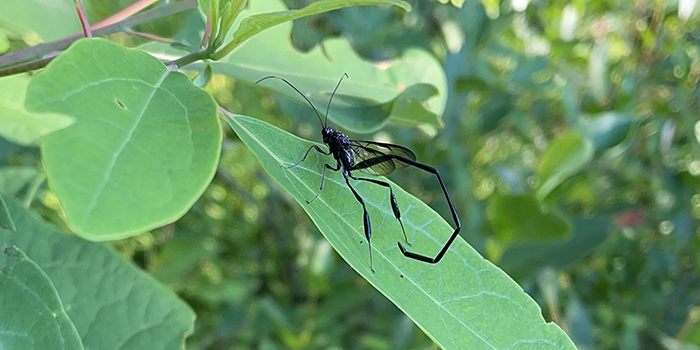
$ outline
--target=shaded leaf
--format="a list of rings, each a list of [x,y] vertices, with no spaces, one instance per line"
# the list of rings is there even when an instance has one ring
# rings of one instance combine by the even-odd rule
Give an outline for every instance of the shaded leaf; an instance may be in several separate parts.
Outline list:
[[[60,200],[69,226],[84,237],[94,240],[116,239],[136,234],[176,220],[188,210],[212,179],[218,159],[222,135],[214,101],[209,94],[198,88],[182,73],[170,71],[156,59],[138,50],[127,49],[102,39],[84,39],[77,42],[32,79],[28,89],[26,106],[33,111],[65,114],[75,118],[76,124],[45,137],[41,146],[49,184]]]
[[[117,252],[107,246],[86,241],[76,236],[62,233],[40,221],[35,214],[22,207],[12,199],[5,197],[9,211],[17,225],[17,234],[0,230],[0,244],[10,244],[18,246],[43,270],[53,283],[69,317],[73,322],[86,349],[117,350],[142,349],[168,350],[181,348],[185,337],[193,331],[194,314],[190,308],[170,291],[121,257]],[[5,257],[0,257],[0,265],[7,264]]]
[[[9,166],[0,168],[0,193],[10,195],[15,195],[40,173],[37,168],[28,166]]]
[[[541,156],[537,172],[540,181],[540,185],[537,191],[537,196],[541,199],[545,197],[560,184],[566,179],[580,170],[592,160],[594,150],[591,141],[582,137],[576,133],[572,132],[566,132],[553,141]]]
[[[538,306],[512,279],[482,257],[459,236],[440,263],[433,265],[404,258],[395,243],[402,238],[401,230],[391,210],[387,191],[373,184],[359,181],[352,182],[367,204],[374,234],[372,240],[375,273],[370,272],[367,245],[363,232],[362,209],[347,187],[339,172],[327,172],[325,187],[314,203],[308,205],[304,202],[314,195],[320,183],[322,165],[326,162],[333,162],[332,158],[312,153],[307,160],[293,169],[285,170],[281,166],[296,163],[311,144],[259,120],[242,116],[228,115],[227,119],[236,133],[258,158],[268,174],[292,195],[299,202],[334,248],[354,269],[401,309],[432,339],[444,349],[478,349],[505,348],[525,343],[540,349],[574,349],[573,344],[555,324],[545,323]],[[394,190],[412,250],[430,255],[435,254],[454,230],[440,216],[419,200],[394,185]]]
[[[0,346],[4,349],[45,350],[78,350],[83,348],[78,332],[66,313],[56,289],[45,272],[20,249],[16,247],[5,248],[5,254],[11,256],[4,259],[8,265],[0,270],[0,312],[3,316],[0,320]]]
[[[595,153],[603,151],[618,144],[623,141],[630,130],[635,121],[634,115],[619,113],[612,112],[607,112],[594,115],[581,115],[578,120],[577,130],[582,135],[591,140]]]
[[[520,280],[531,277],[538,269],[544,266],[551,266],[557,269],[562,269],[582,259],[606,239],[608,230],[611,223],[610,219],[599,217],[592,218],[573,218],[572,223],[572,232],[570,236],[543,242],[534,242],[509,246],[503,253],[498,263],[501,268],[514,278]]]
[[[490,200],[490,207],[492,215],[491,221],[494,227],[496,235],[500,241],[506,244],[532,242],[555,239],[568,236],[571,228],[563,217],[555,212],[548,212],[543,209],[537,199],[531,195],[493,195]]]

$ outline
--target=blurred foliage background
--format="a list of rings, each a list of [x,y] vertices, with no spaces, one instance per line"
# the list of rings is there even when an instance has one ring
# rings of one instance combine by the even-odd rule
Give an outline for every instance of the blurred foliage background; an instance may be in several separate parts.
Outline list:
[[[581,349],[700,349],[700,272],[698,265],[700,202],[700,90],[700,9],[695,0],[573,1],[465,1],[461,9],[446,3],[413,0],[413,11],[404,15],[392,8],[358,7],[295,21],[291,41],[304,52],[337,35],[348,39],[359,54],[373,61],[392,59],[413,46],[429,50],[442,62],[451,88],[442,128],[434,138],[416,129],[390,126],[371,136],[407,146],[442,173],[464,221],[462,236],[485,256],[511,275],[541,305],[545,318],[559,324]],[[326,242],[300,207],[264,173],[254,157],[229,129],[216,178],[190,212],[176,223],[115,244],[120,251],[184,298],[198,314],[195,332],[187,341],[187,349],[437,349],[405,315],[344,263]],[[215,76],[206,88],[231,112],[257,117],[309,139],[320,141],[318,126],[310,108],[221,76]],[[23,148],[2,140],[2,163],[23,166],[2,177],[27,186],[2,186],[15,194],[40,193],[32,208],[61,226],[57,202],[37,176],[38,149]],[[394,173],[390,178],[443,213],[448,214],[438,184],[422,173],[408,170]],[[289,8],[301,8],[312,0],[286,0]]]

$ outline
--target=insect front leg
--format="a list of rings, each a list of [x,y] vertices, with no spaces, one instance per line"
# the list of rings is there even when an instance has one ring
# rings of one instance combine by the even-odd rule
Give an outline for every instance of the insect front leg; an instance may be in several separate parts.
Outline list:
[[[371,227],[369,215],[364,201],[358,193],[352,186],[349,181],[349,173],[344,172],[345,179],[348,186],[351,190],[358,201],[359,201],[363,208],[364,216],[364,231],[368,244],[369,250],[370,264],[370,268],[373,273],[375,272],[373,269],[372,255],[371,240]]]
[[[324,151],[317,145],[312,145],[306,152],[302,159],[296,163],[290,166],[286,166],[282,165],[280,166],[285,169],[290,169],[295,167],[302,163],[308,156],[311,150],[314,149],[320,153],[324,154],[325,155],[329,155],[332,153]]]
[[[392,210],[396,219],[399,221],[404,237],[405,241],[409,246],[411,245],[408,241],[407,236],[405,232],[404,226],[401,220],[401,214],[392,188],[390,184],[386,182],[378,180],[367,178],[357,178],[351,175],[350,177],[356,180],[366,181],[382,186],[389,188],[390,192],[390,198]]]
[[[323,189],[324,187],[325,178],[326,174],[326,170],[329,169],[333,171],[337,171],[340,169],[341,165],[339,162],[336,167],[337,168],[333,168],[328,164],[324,164],[324,167],[322,173],[322,177],[320,187],[316,194],[315,195],[311,200],[307,200],[306,202],[307,204],[311,204],[318,196]]]

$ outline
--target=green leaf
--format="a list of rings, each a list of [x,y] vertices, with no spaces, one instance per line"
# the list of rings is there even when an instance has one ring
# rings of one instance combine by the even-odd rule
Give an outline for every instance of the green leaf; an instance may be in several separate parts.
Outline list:
[[[407,120],[412,120],[414,125],[424,120],[431,124],[422,124],[436,128],[441,126],[440,119],[445,109],[447,98],[447,81],[441,64],[429,53],[420,49],[407,49],[402,57],[386,62],[369,62],[359,57],[345,39],[333,39],[325,41],[322,48],[318,47],[306,53],[297,51],[289,39],[293,23],[284,23],[255,35],[253,40],[248,40],[223,59],[211,63],[214,72],[226,75],[252,84],[265,76],[274,75],[286,78],[308,97],[321,113],[325,111],[331,92],[344,72],[350,77],[344,80],[334,98],[329,119],[346,129],[356,132],[367,133],[381,129],[396,117],[399,123],[406,125]],[[287,10],[280,0],[249,1],[249,7],[241,13],[236,23],[240,23],[244,18],[270,12]],[[282,94],[300,103],[306,104],[305,100],[283,82],[268,80],[259,85]],[[151,43],[142,47],[146,50],[166,59],[174,59],[183,53],[158,43]],[[421,94],[421,99],[416,99],[416,91],[410,88],[418,84],[432,85],[438,92],[432,97]],[[186,67],[199,70],[203,68],[204,63],[199,62]],[[309,110],[309,121],[313,120],[313,111]],[[426,91],[424,87],[417,91]]]
[[[116,239],[136,234],[176,220],[188,210],[212,179],[218,160],[222,134],[216,113],[216,105],[210,95],[197,87],[182,73],[170,71],[156,59],[142,51],[127,49],[103,39],[83,39],[74,44],[32,79],[28,90],[26,106],[36,112],[60,113],[74,117],[77,122],[70,127],[53,133],[43,140],[41,147],[49,185],[59,198],[69,226],[81,235],[92,240]]]
[[[301,139],[259,120],[242,116],[228,115],[227,119],[236,133],[258,158],[267,173],[298,201],[337,252],[360,274],[402,310],[440,346],[445,349],[486,349],[514,347],[518,344],[528,344],[539,349],[574,349],[574,345],[557,325],[544,322],[538,305],[508,276],[482,257],[459,236],[440,263],[433,265],[404,258],[395,243],[403,239],[399,225],[391,210],[387,191],[371,183],[356,181],[351,182],[367,204],[374,234],[372,240],[375,274],[369,270],[368,246],[363,231],[362,209],[344,182],[340,172],[328,172],[323,191],[312,204],[308,205],[304,201],[312,198],[320,184],[322,165],[327,162],[336,164],[332,157],[311,153],[308,159],[295,168],[287,170],[280,168],[297,162],[312,143]],[[434,255],[454,230],[441,217],[426,205],[397,186],[393,185],[412,251]]]
[[[578,120],[577,130],[582,135],[591,140],[595,153],[606,150],[622,142],[636,121],[632,114],[628,114],[611,112],[605,112],[595,115],[581,115]]]
[[[0,270],[0,312],[3,316],[0,320],[0,348],[5,349],[78,350],[83,348],[78,332],[66,313],[59,296],[51,281],[44,271],[21,250],[16,247],[5,248],[5,254],[11,256],[6,267]]]
[[[14,233],[18,231],[17,230],[14,221],[9,211],[6,203],[3,197],[0,194],[0,228],[4,229],[9,230]]]
[[[64,0],[59,1],[53,0],[26,0],[22,1],[10,0],[0,0],[0,26],[8,27],[25,35],[33,32],[39,35],[45,41],[53,41],[73,34],[81,31],[81,25],[76,11],[72,1]]]
[[[572,223],[572,233],[568,236],[546,241],[539,241],[513,245],[508,246],[502,254],[498,263],[500,267],[516,280],[520,280],[531,277],[540,267],[551,266],[557,269],[563,269],[581,259],[601,244],[607,237],[608,228],[611,224],[610,219],[602,217],[594,217],[592,218],[573,218]]]
[[[528,195],[492,195],[490,202],[490,207],[492,214],[491,221],[494,227],[496,235],[500,242],[508,244],[549,240],[568,236],[571,228],[561,215],[554,212],[546,212],[534,196]]]
[[[8,166],[0,168],[0,193],[11,195],[15,195],[23,188],[40,174],[39,170],[37,168],[29,166]]]
[[[194,314],[187,304],[180,300],[169,290],[125,260],[116,252],[107,246],[86,241],[76,236],[64,234],[45,224],[32,212],[22,207],[12,199],[5,197],[9,211],[17,224],[17,234],[0,230],[0,244],[18,245],[45,272],[53,283],[68,314],[79,334],[86,349],[116,350],[139,349],[168,350],[181,348],[185,337],[193,331]],[[6,257],[0,257],[0,265],[6,264]]]
[[[608,53],[608,44],[604,41],[597,41],[594,46],[590,55],[588,71],[590,84],[590,88],[591,92],[598,102],[598,103],[602,105],[610,98],[608,95],[609,86],[608,69],[609,54]]]
[[[69,126],[74,122],[73,118],[56,114],[46,114],[40,115],[31,113],[25,109],[23,105],[30,79],[30,75],[25,74],[1,78],[0,81],[0,136],[10,141],[23,145],[32,145],[37,144],[40,138],[54,131],[62,129]]]
[[[391,5],[399,7],[409,12],[411,8],[409,4],[401,0],[321,0],[313,3],[299,10],[290,10],[273,13],[267,13],[249,16],[242,21],[234,33],[232,41],[228,43],[222,51],[228,50],[228,52],[253,36],[265,30],[283,23],[296,19],[352,6],[375,5]]]
[[[541,184],[537,191],[537,196],[541,199],[545,197],[560,184],[566,179],[585,167],[593,159],[594,149],[590,140],[584,138],[574,132],[566,132],[553,141],[545,151],[541,157],[537,172]]]

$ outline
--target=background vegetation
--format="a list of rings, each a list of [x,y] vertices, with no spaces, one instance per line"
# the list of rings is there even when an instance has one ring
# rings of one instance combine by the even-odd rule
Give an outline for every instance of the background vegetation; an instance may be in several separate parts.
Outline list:
[[[698,259],[700,204],[700,90],[700,19],[695,1],[483,1],[465,1],[461,8],[433,1],[410,1],[413,10],[407,14],[390,7],[354,7],[294,21],[291,41],[298,51],[308,51],[337,36],[346,38],[358,54],[371,61],[389,60],[417,47],[429,51],[444,66],[449,96],[440,128],[411,128],[393,123],[363,138],[387,139],[413,149],[420,159],[440,169],[463,219],[462,237],[515,280],[539,303],[545,318],[560,325],[580,349],[700,349],[700,273]],[[338,256],[300,206],[263,171],[257,159],[231,130],[227,130],[216,177],[191,209],[177,222],[111,244],[123,255],[179,295],[198,315],[193,335],[187,339],[187,349],[429,349],[437,347],[404,314]],[[320,140],[317,121],[307,106],[223,75],[214,75],[206,88],[228,111],[259,118],[307,139]],[[39,149],[1,139],[0,192],[29,200],[32,209],[54,224],[66,228],[56,198],[43,180]],[[447,217],[448,213],[438,183],[418,172],[401,171],[390,178]],[[0,47],[8,53],[26,47],[28,38],[14,35],[11,27],[0,33]],[[119,35],[111,39],[134,46],[142,42]],[[289,8],[300,8],[314,1],[287,0]]]

